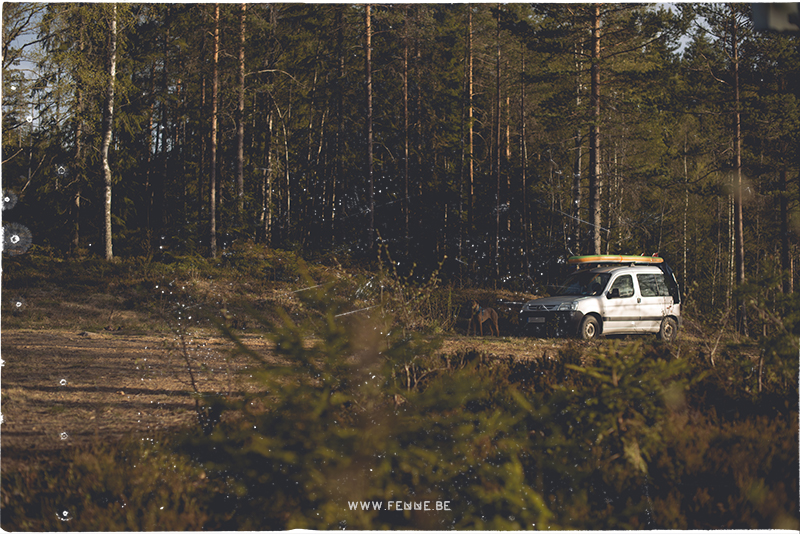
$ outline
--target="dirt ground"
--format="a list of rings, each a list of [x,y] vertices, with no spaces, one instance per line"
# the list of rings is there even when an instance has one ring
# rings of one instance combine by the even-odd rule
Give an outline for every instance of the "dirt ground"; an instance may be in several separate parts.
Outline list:
[[[179,336],[162,334],[138,335],[121,331],[100,333],[61,329],[9,329],[3,331],[0,343],[3,363],[2,374],[2,426],[0,430],[4,460],[22,459],[31,451],[46,452],[87,443],[94,440],[113,440],[132,433],[162,430],[196,423],[195,398]],[[243,391],[252,386],[245,380],[251,360],[229,358],[231,343],[217,335],[184,336],[198,390],[202,393]],[[445,339],[442,351],[447,353],[474,350],[502,357],[527,358],[554,356],[566,341],[455,336]],[[248,346],[269,357],[269,342],[255,335],[246,335],[242,338]]]
[[[0,430],[4,460],[25,456],[25,451],[47,451],[83,444],[95,439],[112,440],[132,433],[168,429],[195,422],[195,398],[183,352],[173,347],[181,347],[177,335],[171,339],[163,335],[129,335],[122,332],[96,333],[60,330],[3,330],[0,341],[3,364],[2,373],[2,426]],[[218,337],[186,338],[188,355],[193,366],[197,389],[201,392],[230,391],[248,387],[243,376],[250,364],[246,359],[233,360],[227,356],[230,343]],[[251,348],[268,352],[265,340],[253,336],[246,341]]]

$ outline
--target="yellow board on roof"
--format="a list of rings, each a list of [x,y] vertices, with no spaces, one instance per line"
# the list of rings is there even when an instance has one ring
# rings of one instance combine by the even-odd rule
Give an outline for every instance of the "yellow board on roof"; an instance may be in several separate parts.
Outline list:
[[[663,262],[663,258],[655,256],[618,255],[588,255],[584,256],[573,256],[568,259],[568,264],[575,265],[597,263],[640,263],[655,264]]]

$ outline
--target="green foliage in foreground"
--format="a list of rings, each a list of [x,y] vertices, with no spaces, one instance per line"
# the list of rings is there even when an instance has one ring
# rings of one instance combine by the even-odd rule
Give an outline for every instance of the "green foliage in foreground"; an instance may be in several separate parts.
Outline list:
[[[699,356],[662,345],[575,342],[555,360],[521,361],[491,359],[474,352],[443,356],[436,353],[436,340],[409,336],[377,308],[373,318],[357,314],[336,318],[337,308],[320,289],[299,293],[309,312],[301,325],[284,313],[277,322],[255,316],[275,343],[275,360],[240,343],[234,356],[260,361],[260,373],[252,373],[261,391],[243,396],[215,397],[205,414],[222,413],[221,419],[204,419],[204,426],[169,439],[141,440],[64,454],[46,468],[4,474],[2,484],[2,527],[15,530],[150,530],[193,529],[258,530],[301,528],[330,529],[403,529],[793,528],[797,528],[797,402],[767,409],[757,397],[733,415],[720,416],[695,401],[712,402],[696,392],[724,380]],[[431,503],[432,510],[387,510],[388,502]],[[381,511],[363,509],[357,502],[381,503]],[[450,510],[435,510],[436,502],[446,501]],[[720,412],[727,399],[717,397]],[[762,414],[748,413],[748,405]]]

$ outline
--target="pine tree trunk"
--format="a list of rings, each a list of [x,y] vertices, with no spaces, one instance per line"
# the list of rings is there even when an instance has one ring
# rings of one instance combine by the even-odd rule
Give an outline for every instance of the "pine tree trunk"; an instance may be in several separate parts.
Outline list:
[[[577,255],[581,253],[581,239],[580,212],[582,199],[581,190],[582,143],[583,141],[580,125],[576,130],[574,142],[575,152],[574,156],[572,192],[573,192],[572,210],[571,210],[573,218],[571,222],[574,229],[572,233],[574,251]],[[580,63],[576,60],[576,109],[581,109],[581,97],[582,91]],[[577,59],[578,52],[576,48],[575,54]]]
[[[734,145],[736,173],[734,188],[735,265],[736,271],[736,286],[744,285],[745,280],[744,249],[742,196],[743,190],[742,180],[741,111],[739,77],[738,19],[734,13],[733,18],[732,44],[733,48],[733,74],[735,117],[735,128]],[[747,336],[747,316],[745,302],[737,302],[738,315],[737,320],[739,332]]]
[[[521,171],[522,204],[520,225],[523,233],[524,259],[523,271],[528,278],[530,275],[529,268],[530,264],[529,255],[529,237],[527,203],[527,152],[526,131],[525,108],[525,44],[522,42],[521,52],[520,88],[521,92],[520,101],[520,149]]]
[[[366,142],[367,146],[366,159],[366,176],[368,184],[368,207],[369,213],[368,217],[367,238],[368,242],[367,246],[370,251],[374,248],[374,194],[373,171],[373,121],[372,98],[372,59],[371,55],[372,47],[371,6],[366,4],[365,19],[365,67],[366,77],[365,84],[367,117],[366,118]]]
[[[219,28],[220,14],[219,4],[215,4],[214,46],[213,69],[212,93],[211,129],[210,152],[210,171],[209,169],[210,181],[209,189],[210,195],[209,215],[210,229],[210,252],[212,259],[217,257],[216,212],[216,178],[217,156],[217,136],[219,73],[220,32]]]
[[[153,236],[151,220],[154,202],[154,196],[152,180],[153,168],[153,158],[154,150],[158,148],[153,146],[153,136],[155,105],[155,60],[151,63],[150,74],[150,104],[148,112],[148,126],[145,134],[146,138],[147,154],[145,176],[145,195],[146,199],[145,212],[145,219],[146,237],[148,249],[152,254],[153,246]]]
[[[204,172],[198,172],[197,194],[198,216],[198,220],[202,220],[203,207],[205,203],[204,200],[205,179]],[[206,109],[206,76],[204,73],[201,80],[201,98],[200,113],[201,117],[204,116]],[[199,167],[202,171],[206,169],[206,143],[204,139],[200,143],[200,163]]]
[[[404,29],[404,44],[403,67],[403,94],[404,116],[404,202],[403,206],[404,214],[404,245],[406,256],[409,254],[409,181],[409,122],[408,99],[408,57],[409,51],[408,22],[408,6],[405,10]]]
[[[500,33],[500,24],[498,19],[496,31],[496,78],[495,111],[494,146],[493,172],[495,181],[495,240],[494,255],[496,282],[499,280],[500,272],[500,203],[501,183],[500,172],[501,148],[500,144],[501,132],[501,56]]]
[[[336,141],[336,149],[334,182],[331,187],[332,194],[331,203],[331,226],[332,244],[336,241],[337,211],[336,204],[341,201],[342,195],[340,191],[344,191],[343,161],[344,141],[344,89],[343,84],[345,69],[344,26],[344,6],[339,6],[336,13],[337,33],[337,45],[338,67],[336,86],[336,108],[337,118]]]
[[[236,116],[237,144],[236,166],[237,200],[237,221],[239,225],[243,225],[244,207],[244,112],[245,90],[245,49],[246,27],[245,23],[246,11],[246,4],[242,3],[240,13],[240,36],[238,60],[238,106]]]
[[[683,272],[682,283],[685,291],[687,287],[687,248],[687,227],[689,203],[689,183],[687,158],[688,146],[688,134],[685,134],[684,151],[684,197],[683,230]]]
[[[735,239],[736,247],[735,257],[736,267],[737,284],[741,285],[745,282],[743,227],[742,198],[742,168],[741,125],[739,73],[738,20],[734,14],[732,39],[733,47],[734,88],[735,120],[735,126],[734,149],[736,161],[736,178],[734,200]]]
[[[591,106],[592,118],[590,126],[589,167],[589,183],[590,209],[589,220],[592,225],[592,254],[601,254],[601,175],[600,152],[600,73],[599,64],[601,51],[600,40],[600,29],[601,23],[600,4],[594,4],[592,14],[591,54],[592,58],[591,71]]]
[[[75,159],[77,175],[76,180],[76,189],[73,201],[73,211],[72,216],[73,230],[72,241],[71,245],[73,254],[76,254],[80,245],[80,218],[81,196],[82,191],[81,184],[83,177],[84,170],[83,153],[83,115],[85,107],[83,85],[79,76],[76,76],[76,104]],[[81,23],[79,42],[79,49],[82,55],[85,48],[85,27],[82,18]]]
[[[474,217],[474,130],[473,118],[474,116],[473,93],[473,29],[472,6],[468,5],[467,57],[468,73],[467,91],[468,109],[467,117],[468,133],[468,148],[467,161],[469,189],[468,210],[468,235],[472,232]]]
[[[104,112],[103,139],[101,149],[102,166],[105,190],[104,215],[104,239],[105,259],[109,261],[113,259],[111,210],[112,206],[112,177],[109,162],[109,150],[112,138],[115,89],[117,33],[117,5],[112,3],[112,13],[108,41],[108,81]]]
[[[159,128],[161,141],[160,147],[162,170],[161,178],[156,189],[157,196],[156,201],[156,218],[155,222],[160,233],[166,222],[166,198],[167,182],[170,175],[169,170],[169,160],[170,156],[167,149],[169,134],[170,122],[168,117],[169,107],[168,92],[169,94],[169,62],[168,45],[170,38],[170,33],[169,26],[166,27],[163,48],[162,106],[161,123]],[[170,7],[167,7],[165,21],[169,22]]]
[[[790,272],[791,272],[789,230],[789,201],[787,187],[787,170],[785,160],[780,172],[780,224],[781,246],[781,267],[783,279],[782,290],[784,294],[789,294],[792,292]]]

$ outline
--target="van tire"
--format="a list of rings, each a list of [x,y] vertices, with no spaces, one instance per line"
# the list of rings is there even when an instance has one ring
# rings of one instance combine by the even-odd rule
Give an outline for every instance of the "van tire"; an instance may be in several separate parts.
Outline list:
[[[660,340],[667,342],[671,342],[676,340],[678,335],[678,327],[677,323],[674,318],[670,317],[666,317],[662,320],[659,332],[657,336]]]
[[[600,328],[597,319],[590,315],[584,318],[581,323],[578,334],[580,338],[585,340],[594,339],[598,337],[600,332]]]

